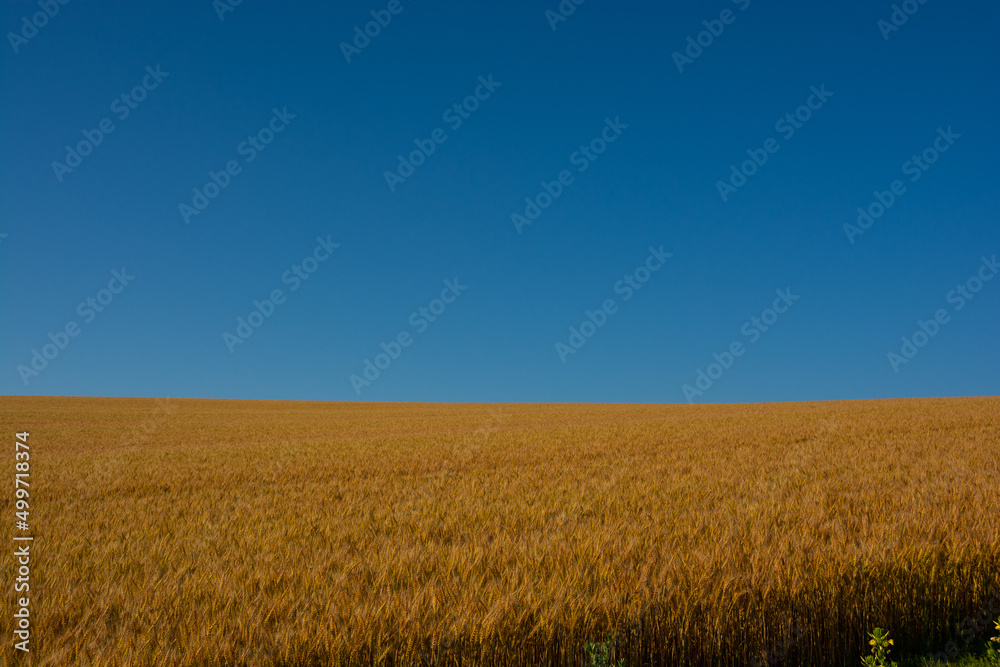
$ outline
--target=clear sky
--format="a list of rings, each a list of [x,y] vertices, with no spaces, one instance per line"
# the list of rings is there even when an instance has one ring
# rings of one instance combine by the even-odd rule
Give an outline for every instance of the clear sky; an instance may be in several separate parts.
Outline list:
[[[998,394],[1000,286],[994,259],[1000,252],[1000,128],[997,123],[1000,5],[972,1],[779,3],[752,0],[670,3],[383,0],[344,3],[4,1],[0,93],[0,394],[405,401],[736,402]]]

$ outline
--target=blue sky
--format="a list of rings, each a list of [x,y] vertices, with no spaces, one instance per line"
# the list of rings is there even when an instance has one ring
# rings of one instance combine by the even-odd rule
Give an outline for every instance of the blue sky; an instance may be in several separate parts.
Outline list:
[[[971,2],[849,2],[794,5],[745,0],[686,3],[532,2],[482,3],[411,0],[336,3],[90,2],[4,2],[0,151],[0,394],[404,401],[740,402],[998,394],[1000,285],[992,258],[999,253],[997,38],[1000,6]],[[858,207],[883,215],[858,228]]]

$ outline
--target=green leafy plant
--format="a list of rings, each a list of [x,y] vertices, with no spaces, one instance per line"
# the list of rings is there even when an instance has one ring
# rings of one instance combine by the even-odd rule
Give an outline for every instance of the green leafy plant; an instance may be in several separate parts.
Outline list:
[[[867,656],[862,658],[862,664],[866,667],[897,667],[897,662],[890,662],[888,658],[889,648],[894,642],[888,635],[888,631],[880,628],[876,628],[873,632],[869,633],[872,656]]]
[[[611,653],[615,643],[614,637],[609,634],[604,642],[585,642],[585,649],[590,659],[587,667],[624,667],[626,661],[623,659],[616,663],[611,662]]]
[[[991,637],[987,647],[986,658],[990,664],[996,664],[1000,665],[1000,617],[995,622],[995,627],[997,631],[997,636]]]

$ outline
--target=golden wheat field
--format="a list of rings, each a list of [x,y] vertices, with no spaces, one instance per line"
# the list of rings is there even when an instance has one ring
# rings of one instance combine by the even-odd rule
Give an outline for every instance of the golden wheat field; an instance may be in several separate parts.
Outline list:
[[[930,650],[948,638],[949,624],[988,605],[991,587],[1000,587],[1000,398],[926,399],[738,405],[484,404],[423,404],[1,397],[11,479],[15,432],[31,432],[32,665],[582,665],[585,643],[614,634],[614,656],[630,665],[659,665],[858,664],[874,626],[891,629],[898,650]],[[9,585],[3,598],[4,618],[11,620],[17,597]],[[13,482],[3,497],[13,536]],[[16,661],[8,640],[3,661]]]

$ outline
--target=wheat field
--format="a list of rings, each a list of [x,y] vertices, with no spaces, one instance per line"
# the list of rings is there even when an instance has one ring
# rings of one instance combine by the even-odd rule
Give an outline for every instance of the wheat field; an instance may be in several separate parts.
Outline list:
[[[43,665],[585,665],[584,644],[614,634],[614,655],[632,665],[858,664],[871,627],[890,628],[899,651],[930,651],[951,637],[949,625],[987,605],[1000,580],[1000,398],[920,399],[741,405],[422,404],[0,397],[12,479],[14,432],[31,432],[32,652],[27,663],[6,646],[4,663]],[[2,498],[13,536],[13,480]],[[17,598],[9,585],[3,598],[4,618],[11,619]]]

